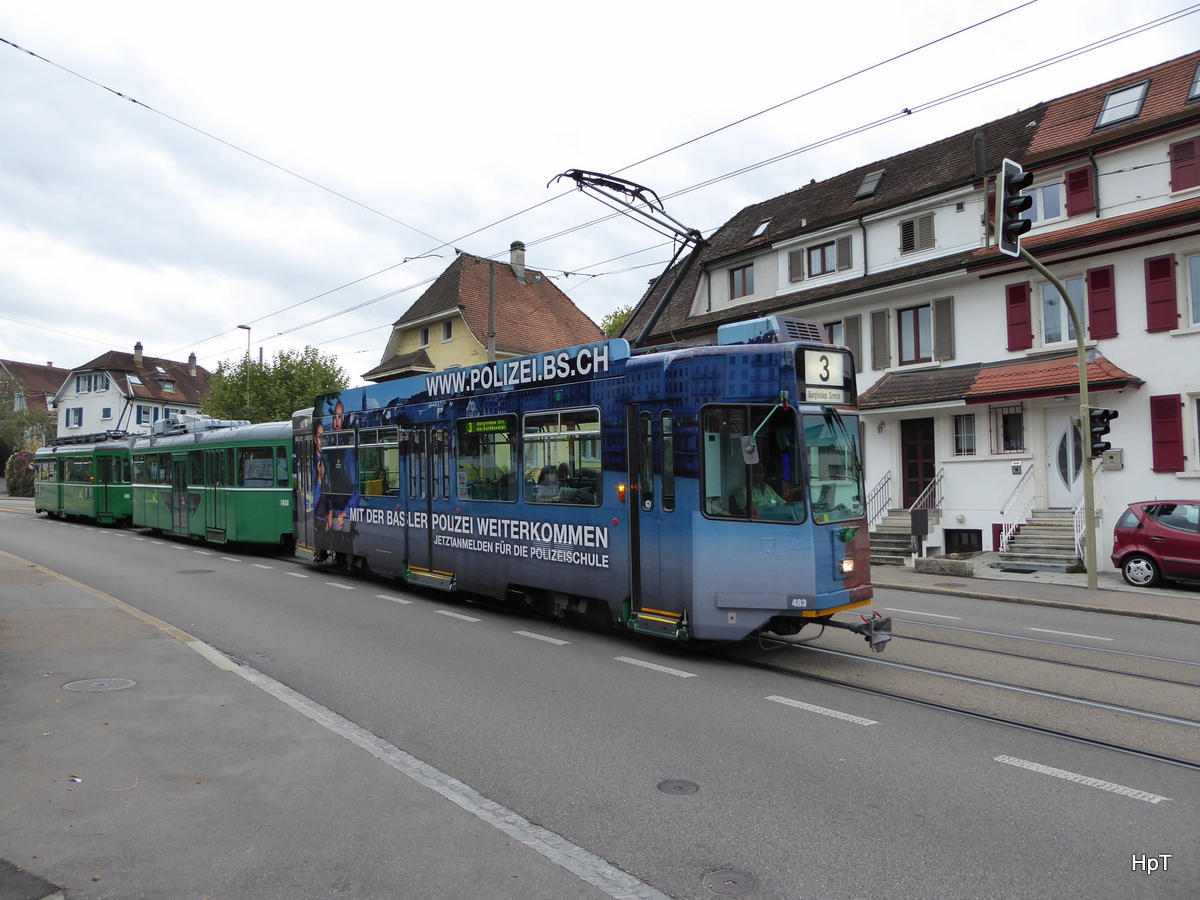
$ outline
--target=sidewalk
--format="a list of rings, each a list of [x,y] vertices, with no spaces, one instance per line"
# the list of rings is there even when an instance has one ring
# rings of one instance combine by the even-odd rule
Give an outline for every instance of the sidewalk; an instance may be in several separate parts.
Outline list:
[[[1200,585],[1173,585],[1150,588],[1137,588],[1127,585],[1118,572],[1099,572],[1097,590],[1087,589],[1087,574],[1005,572],[990,565],[999,559],[997,553],[984,553],[968,560],[972,567],[972,576],[917,573],[914,568],[895,566],[873,566],[872,581],[877,589],[894,589],[1063,608],[1117,615],[1132,616],[1200,625]]]
[[[0,550],[0,896],[0,900],[186,898],[300,899],[344,894],[365,898],[499,898],[507,900],[550,898],[667,900],[664,895],[315,704],[246,666],[239,666],[195,638],[99,592]]]

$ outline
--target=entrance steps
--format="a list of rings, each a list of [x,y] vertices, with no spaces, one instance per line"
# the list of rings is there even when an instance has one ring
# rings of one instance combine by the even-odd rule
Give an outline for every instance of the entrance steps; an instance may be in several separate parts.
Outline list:
[[[912,556],[911,525],[911,513],[905,509],[890,509],[870,533],[871,565],[904,565]],[[929,526],[931,530],[940,519],[940,510],[929,510]]]
[[[1056,572],[1065,572],[1083,565],[1075,547],[1073,511],[1056,509],[1038,509],[1032,511],[1030,517],[1010,539],[1007,549],[1000,554],[999,568],[1006,571],[1029,572],[1039,571]]]

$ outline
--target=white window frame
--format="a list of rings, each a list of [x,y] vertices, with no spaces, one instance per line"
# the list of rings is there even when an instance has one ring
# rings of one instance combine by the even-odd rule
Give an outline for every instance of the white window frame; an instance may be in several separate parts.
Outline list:
[[[902,255],[930,249],[936,247],[936,238],[934,214],[931,212],[903,220],[899,224],[899,247]],[[911,246],[906,245],[906,229],[910,232]]]
[[[989,418],[992,455],[1010,455],[1026,453],[1028,430],[1027,424],[1024,418],[1024,408],[1022,403],[989,407]],[[1021,433],[1018,446],[1014,445],[1010,447],[1005,445],[1004,425],[1005,417],[1019,414],[1020,418]]]
[[[1114,90],[1107,95],[1096,123],[1095,131],[1135,119],[1139,116],[1148,90],[1149,80]]]
[[[1190,327],[1200,327],[1200,252],[1185,257],[1187,264],[1187,277],[1188,285],[1187,302]]]
[[[100,416],[101,420],[110,420],[113,418],[112,409],[111,407],[105,407],[101,409],[101,414]]]
[[[1062,344],[1074,345],[1076,338],[1073,332],[1074,324],[1066,305],[1062,302],[1057,289],[1051,282],[1039,282],[1039,315],[1041,323],[1040,339],[1042,347],[1055,347]],[[1087,322],[1086,307],[1086,286],[1084,274],[1059,276],[1067,287],[1080,318],[1086,333]],[[1049,339],[1051,324],[1058,328],[1059,337],[1053,341]],[[1057,304],[1058,310],[1053,312],[1048,308],[1051,303]]]
[[[70,428],[82,428],[83,407],[66,408],[65,427]]]
[[[1033,205],[1022,216],[1037,225],[1043,223],[1059,221],[1067,218],[1066,205],[1065,185],[1062,181],[1058,181],[1036,186],[1021,193],[1034,199]],[[1052,192],[1057,195],[1055,199],[1058,207],[1058,214],[1046,215],[1046,192]]]
[[[430,330],[428,326],[422,326],[418,331],[418,349],[426,348],[429,346]]]
[[[975,413],[955,414],[953,420],[953,432],[952,436],[954,456],[959,458],[978,455],[978,445]]]
[[[441,341],[444,343],[449,342],[453,340],[453,319],[447,319],[442,322],[442,334]]]

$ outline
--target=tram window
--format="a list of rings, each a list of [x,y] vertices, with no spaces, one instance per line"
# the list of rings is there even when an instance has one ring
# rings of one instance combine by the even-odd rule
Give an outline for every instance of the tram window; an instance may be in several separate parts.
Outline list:
[[[73,483],[93,483],[93,463],[91,458],[86,458],[76,457],[68,460],[67,475],[66,481]]]
[[[237,449],[238,463],[237,467],[238,479],[237,484],[241,487],[271,487],[274,479],[273,472],[273,450],[269,447]]]
[[[287,448],[283,447],[275,447],[276,459],[275,469],[276,475],[276,486],[285,488],[290,486],[291,482],[290,473],[291,468],[289,464]]]
[[[653,423],[651,414],[647,412],[642,412],[639,417],[640,447],[640,475],[638,488],[640,495],[639,501],[642,509],[651,511],[654,501],[654,467],[653,444]]]
[[[42,460],[35,463],[35,478],[39,481],[53,481],[55,477],[55,464],[54,460]]]
[[[673,417],[671,411],[664,411],[661,416],[662,438],[662,507],[665,512],[674,511],[675,507],[674,439],[673,426]]]
[[[442,495],[445,499],[451,499],[451,490],[450,486],[451,476],[451,448],[450,431],[446,428],[440,429],[441,451]]]
[[[523,470],[524,474],[524,495],[527,502],[596,506],[600,505],[602,494],[600,415],[598,408],[581,409],[546,412],[526,415],[523,422],[524,442]]]
[[[101,456],[96,459],[96,475],[95,477],[96,483],[104,484],[111,483],[113,479],[112,467],[113,457]]]
[[[187,452],[187,481],[189,485],[201,485],[204,483],[203,462],[203,450],[193,450]]]
[[[767,406],[722,406],[705,408],[702,417],[703,473],[703,502],[705,514],[713,517],[764,522],[799,523],[806,519],[796,418],[793,410]],[[752,436],[758,457],[758,463],[747,464],[743,451],[743,439]]]
[[[457,424],[457,497],[463,499],[515,502],[518,495],[518,474],[514,472],[516,416],[506,415],[483,419],[461,419]]]
[[[814,517],[818,523],[840,522],[860,518],[864,515],[861,452],[859,448],[858,421],[857,416],[842,416],[831,409],[823,414],[806,414],[803,419],[805,453],[807,457]]]

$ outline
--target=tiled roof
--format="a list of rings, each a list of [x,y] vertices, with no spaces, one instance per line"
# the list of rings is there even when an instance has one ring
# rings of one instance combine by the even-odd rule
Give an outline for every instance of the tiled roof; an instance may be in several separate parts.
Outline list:
[[[540,271],[525,268],[525,284],[519,281],[509,264],[461,253],[394,325],[403,326],[440,314],[460,311],[470,330],[480,344],[486,346],[490,273],[494,273],[496,320],[496,350],[506,354],[523,355],[596,341],[604,338],[601,329]],[[379,365],[390,365],[390,360]]]
[[[143,356],[140,366],[136,364],[134,354],[117,351],[110,351],[73,370],[73,372],[100,371],[107,372],[121,381],[123,390],[129,397],[154,401],[167,404],[176,403],[199,404],[208,392],[209,371],[196,365],[196,376],[191,374],[188,363]],[[159,387],[158,378],[174,382],[174,390],[169,392]],[[139,384],[128,381],[131,374],[137,376]]]
[[[433,372],[435,368],[425,349],[421,349],[415,352],[394,356],[361,375],[364,380],[380,381],[404,376],[421,372]]]
[[[973,404],[1020,400],[1046,396],[1078,394],[1078,374],[1076,353],[1069,352],[1047,357],[888,373],[859,397],[860,407],[865,411],[883,411],[891,408],[958,401]],[[1090,392],[1139,387],[1144,382],[1100,355],[1086,364]]]
[[[1189,103],[1187,98],[1200,58],[1198,51],[1052,101],[1022,162],[1029,164],[1123,140],[1144,131],[1150,123],[1166,124],[1179,118],[1195,114],[1196,101]],[[1140,111],[1136,118],[1099,129],[1095,127],[1107,96],[1115,90],[1133,86],[1148,79],[1150,83]]]
[[[54,397],[69,375],[71,371],[52,366],[9,360],[0,360],[0,367],[14,378],[20,386],[25,396],[27,406],[49,412],[47,401]]]

